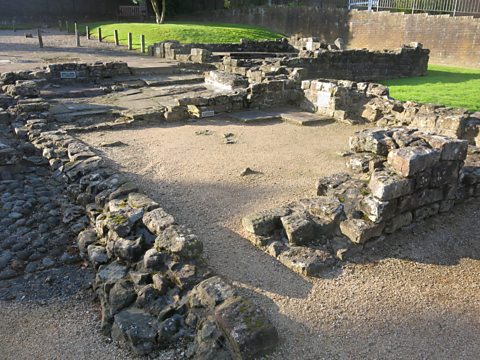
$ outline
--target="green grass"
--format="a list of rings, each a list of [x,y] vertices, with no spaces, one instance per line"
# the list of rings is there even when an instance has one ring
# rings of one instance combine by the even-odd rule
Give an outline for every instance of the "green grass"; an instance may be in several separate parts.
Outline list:
[[[133,47],[137,50],[140,46],[140,35],[145,35],[146,46],[165,40],[177,40],[183,43],[238,43],[242,38],[253,40],[274,39],[281,38],[283,35],[264,28],[243,25],[207,23],[196,24],[198,23],[174,22],[165,24],[143,23],[104,23],[98,23],[82,24],[80,28],[84,33],[85,25],[89,25],[92,38],[96,38],[100,26],[102,30],[102,37],[104,41],[114,42],[114,29],[118,30],[119,36],[119,41],[121,45],[127,45],[128,32],[132,32]],[[70,31],[74,30],[72,25]]]
[[[459,68],[436,65],[429,65],[428,74],[423,77],[416,77],[384,81],[384,84],[390,88],[390,96],[396,99],[404,101],[409,100],[424,103],[433,103],[458,108],[464,108],[473,111],[480,111],[480,70],[476,69]]]

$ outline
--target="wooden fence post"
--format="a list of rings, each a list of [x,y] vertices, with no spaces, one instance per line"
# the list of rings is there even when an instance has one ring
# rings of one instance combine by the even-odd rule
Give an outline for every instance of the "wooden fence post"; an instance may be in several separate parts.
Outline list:
[[[118,30],[114,30],[114,41],[116,46],[119,46],[119,41]]]
[[[142,54],[145,53],[145,36],[142,34],[140,38],[141,42],[141,52]]]
[[[132,50],[133,49],[132,42],[132,34],[130,31],[128,34],[128,50]]]
[[[59,19],[58,21],[58,25],[59,31],[62,31],[62,20]]]
[[[37,32],[37,34],[39,43],[39,47],[42,48],[43,48],[43,40],[41,32],[41,31],[38,27]]]
[[[102,42],[102,31],[100,26],[98,29],[98,41],[101,42]]]
[[[65,29],[68,35],[69,31],[69,23],[66,19],[65,24]]]
[[[77,23],[75,21],[74,26],[74,27],[76,42],[76,46],[79,47],[80,47],[80,37],[79,35]]]
[[[87,40],[90,40],[91,36],[90,38],[90,30],[89,26],[86,26],[86,34]]]

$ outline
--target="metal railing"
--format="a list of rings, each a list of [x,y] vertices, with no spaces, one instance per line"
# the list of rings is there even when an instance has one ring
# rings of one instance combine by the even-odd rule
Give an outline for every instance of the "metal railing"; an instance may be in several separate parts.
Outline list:
[[[123,6],[119,6],[118,16],[123,17],[135,17],[146,16],[147,12],[147,9],[145,5],[141,5],[125,6],[121,5]]]
[[[480,0],[349,0],[348,8],[352,9],[356,8],[372,10],[390,10],[408,12],[423,12],[440,14],[465,15],[480,15]]]

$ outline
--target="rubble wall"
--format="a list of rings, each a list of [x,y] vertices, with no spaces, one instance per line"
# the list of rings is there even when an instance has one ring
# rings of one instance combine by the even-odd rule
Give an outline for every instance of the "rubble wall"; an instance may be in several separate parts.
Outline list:
[[[306,80],[302,82],[302,87],[305,97],[301,105],[304,110],[320,113],[334,118],[339,121],[351,123],[357,123],[368,122],[382,127],[389,126],[409,126],[442,135],[468,140],[471,145],[480,145],[480,113],[471,113],[464,109],[454,109],[438,105],[428,104],[420,104],[413,102],[403,102],[395,100],[389,97],[388,88],[379,84],[337,80]]]
[[[154,354],[158,350],[182,346],[191,358],[254,358],[274,349],[278,342],[278,332],[259,307],[238,292],[234,286],[220,277],[212,274],[203,257],[203,244],[191,230],[181,225],[155,201],[144,194],[122,174],[114,170],[91,148],[60,128],[54,117],[49,114],[49,103],[42,99],[18,93],[14,97],[2,94],[0,100],[8,116],[3,122],[10,135],[30,145],[39,154],[29,159],[50,166],[51,176],[65,187],[69,200],[73,204],[70,211],[63,216],[71,220],[80,219],[74,224],[78,242],[72,251],[84,258],[96,271],[94,289],[100,301],[103,333],[136,355]],[[15,167],[22,158],[22,153],[11,146],[0,143],[0,180],[5,173],[16,171]]]
[[[365,243],[374,240],[384,240],[386,235],[440,213],[451,211],[455,204],[480,197],[480,151],[475,148],[467,158],[468,141],[455,139],[406,128],[387,129],[369,129],[358,133],[350,138],[350,147],[353,153],[347,160],[347,165],[353,174],[343,173],[320,179],[316,185],[317,197],[298,200],[279,208],[270,209],[243,217],[242,223],[252,242],[293,270],[307,276],[316,276],[336,262],[362,250]]]
[[[188,60],[188,57],[182,56],[180,55],[190,55],[192,49],[199,49],[206,50],[210,52],[224,52],[228,53],[233,52],[259,52],[282,53],[297,53],[298,51],[288,43],[287,39],[256,41],[243,39],[238,43],[224,44],[220,43],[200,44],[193,43],[185,44],[180,43],[177,41],[165,41],[149,46],[149,51],[150,55],[171,60]]]
[[[8,94],[16,95],[14,86],[24,84],[24,87],[37,87],[44,82],[83,82],[100,80],[100,79],[132,75],[127,63],[123,62],[97,62],[95,63],[67,63],[49,64],[43,70],[35,71],[28,71],[6,72],[0,74],[0,86],[7,86],[3,91]],[[27,96],[37,96],[39,93],[33,93],[29,95],[19,93],[18,95]]]

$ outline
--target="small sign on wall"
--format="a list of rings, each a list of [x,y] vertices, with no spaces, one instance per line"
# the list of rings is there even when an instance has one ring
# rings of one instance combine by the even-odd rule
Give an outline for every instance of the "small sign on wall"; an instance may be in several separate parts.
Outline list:
[[[330,104],[330,101],[332,97],[331,93],[328,91],[319,91],[317,95],[317,100],[316,105],[320,108],[328,108]]]
[[[215,111],[213,110],[205,110],[207,111],[202,111],[201,114],[201,118],[210,117],[216,116],[215,115]]]
[[[77,77],[77,72],[75,71],[61,71],[60,74],[61,79],[76,79]]]

